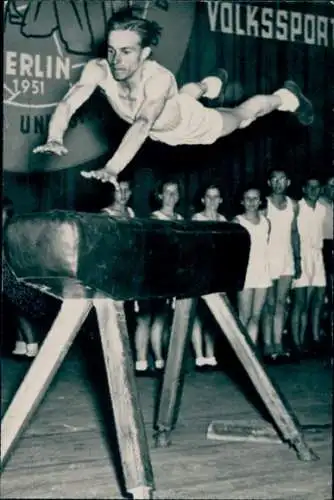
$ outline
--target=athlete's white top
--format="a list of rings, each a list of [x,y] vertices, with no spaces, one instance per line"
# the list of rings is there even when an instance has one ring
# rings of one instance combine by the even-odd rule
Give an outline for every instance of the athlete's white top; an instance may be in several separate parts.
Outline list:
[[[323,241],[324,237],[323,230],[323,225],[326,214],[326,208],[318,201],[316,204],[314,209],[308,205],[304,199],[299,200],[299,211],[297,219],[297,222],[301,245],[301,253],[306,252],[310,249],[316,249],[320,250],[323,246]]]
[[[300,277],[293,281],[293,288],[308,287],[325,287],[326,283],[326,278],[322,251],[323,241],[323,225],[326,215],[326,209],[318,200],[314,209],[308,205],[304,199],[299,201],[299,213],[297,219],[298,230],[300,235],[301,259],[301,268],[302,272]]]
[[[260,214],[260,220],[258,224],[255,224],[246,219],[244,215],[239,215],[235,218],[250,234],[251,241],[250,252],[246,276],[244,285],[244,289],[248,288],[266,288],[270,286],[272,282],[270,276],[269,270],[268,249],[269,229],[270,227],[267,218]]]
[[[135,95],[125,96],[123,88],[120,83],[113,78],[108,61],[104,59],[93,59],[87,63],[83,70],[79,83],[82,87],[82,92],[78,91],[74,94],[71,88],[64,98],[69,106],[71,117],[96,88],[100,88],[111,106],[118,115],[129,124],[133,123],[145,99],[150,97],[145,93],[148,86],[156,81],[158,86],[160,77],[163,76],[170,80],[169,90],[163,110],[155,122],[149,134],[150,138],[170,145],[187,144],[210,144],[216,141],[221,135],[223,127],[223,121],[221,113],[213,109],[206,108],[187,93],[179,93],[175,77],[169,70],[152,60],[148,60],[143,63],[140,85],[135,90]],[[62,135],[67,125],[63,117],[59,114],[50,121],[49,140],[53,139],[62,141]],[[87,95],[90,87],[91,92]]]
[[[278,209],[273,203],[269,197],[267,197],[267,217],[270,222],[270,235],[269,239],[268,252],[270,264],[270,271],[273,279],[277,279],[281,276],[294,274],[294,265],[291,235],[291,228],[294,217],[294,208],[292,200],[288,197],[286,197],[287,206],[283,209]]]
[[[160,210],[158,210],[151,213],[151,218],[153,218],[161,220],[183,220],[183,218],[180,214],[176,213],[175,212],[174,217],[170,217]]]
[[[330,204],[330,202],[323,198],[319,198],[319,203],[320,203],[325,207],[326,213],[324,220],[323,229],[323,233],[324,239],[329,240],[333,240],[333,229],[334,209],[334,205],[332,201]]]
[[[199,212],[195,214],[194,214],[192,218],[192,220],[197,221],[212,221],[225,222],[226,220],[226,219],[222,214],[218,213],[217,214],[216,219],[214,219],[208,218],[204,212]]]

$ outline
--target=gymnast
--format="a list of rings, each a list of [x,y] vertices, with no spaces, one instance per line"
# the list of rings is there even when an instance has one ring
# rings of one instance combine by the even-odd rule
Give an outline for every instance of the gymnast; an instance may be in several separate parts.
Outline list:
[[[57,106],[50,121],[47,142],[33,150],[34,153],[49,153],[61,156],[68,152],[63,143],[63,138],[71,117],[82,104],[87,101],[97,88],[101,90],[116,113],[124,120],[131,125],[113,156],[102,169],[80,173],[86,178],[94,178],[104,182],[111,182],[118,188],[117,177],[133,159],[148,137],[152,139],[172,146],[210,144],[234,131],[248,126],[258,118],[276,110],[294,113],[301,124],[310,125],[313,120],[313,104],[304,96],[296,83],[292,81],[285,82],[282,88],[270,95],[256,95],[234,108],[207,108],[198,101],[202,98],[221,100],[227,83],[227,72],[221,69],[197,83],[189,83],[178,89],[175,77],[169,70],[151,59],[152,47],[158,44],[161,30],[157,23],[135,15],[131,9],[122,9],[111,18],[108,25],[107,57],[92,59],[85,66],[78,82],[74,84]]]

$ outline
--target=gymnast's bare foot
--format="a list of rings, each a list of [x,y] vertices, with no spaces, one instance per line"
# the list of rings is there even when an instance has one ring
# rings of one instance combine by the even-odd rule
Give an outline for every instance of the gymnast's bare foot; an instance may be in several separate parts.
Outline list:
[[[37,147],[33,149],[33,154],[39,153],[54,154],[60,156],[66,155],[68,152],[67,148],[65,148],[61,142],[53,140],[50,140],[45,144]]]
[[[98,170],[85,172],[87,171],[82,171],[81,174],[84,178],[89,179],[94,179],[99,180],[104,183],[108,182],[114,185],[116,189],[119,189],[119,185],[117,180],[117,176],[105,167],[103,168]]]

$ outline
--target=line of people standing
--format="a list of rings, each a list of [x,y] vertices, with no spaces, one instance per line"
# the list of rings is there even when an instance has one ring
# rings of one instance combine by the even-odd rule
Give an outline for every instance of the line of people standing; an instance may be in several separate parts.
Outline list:
[[[286,171],[280,168],[271,171],[268,176],[269,194],[265,200],[264,209],[261,189],[255,185],[246,185],[241,194],[241,203],[243,210],[233,218],[232,222],[240,224],[249,232],[251,239],[250,257],[243,290],[237,293],[237,308],[241,319],[255,345],[262,345],[264,359],[269,362],[300,358],[307,349],[318,350],[322,342],[322,314],[326,288],[332,274],[331,264],[333,243],[333,232],[332,228],[334,189],[334,177],[329,177],[323,190],[318,175],[313,174],[304,179],[302,199],[297,202],[286,194],[291,182]],[[168,323],[173,307],[173,300],[158,300],[154,301],[140,301],[136,306],[137,327],[135,334],[136,371],[138,375],[151,375],[153,371],[163,371],[167,342]],[[214,369],[217,365],[214,339],[206,326],[206,315],[200,303],[192,332],[192,343],[196,366],[199,370]],[[180,197],[180,186],[177,180],[168,180],[159,184],[156,193],[156,199],[161,205],[159,209],[152,212],[151,217],[163,220],[180,220],[184,218],[176,210]],[[212,184],[205,187],[201,196],[202,210],[193,215],[192,219],[198,221],[227,221],[226,217],[219,211],[223,201],[219,185]],[[128,181],[120,182],[120,191],[116,194],[114,203],[126,206],[131,196],[131,188]],[[134,212],[124,208],[111,213],[109,208],[103,209],[116,217],[123,210],[124,217],[134,217]],[[310,329],[312,341],[310,346],[306,341],[306,329]],[[327,256],[325,264],[323,257],[323,244],[325,236]],[[153,354],[153,367],[150,369],[149,356],[150,346]],[[287,327],[290,332],[288,346],[284,340]],[[331,304],[332,298],[328,288],[327,299]]]
[[[250,257],[243,290],[238,291],[236,305],[241,319],[255,345],[262,346],[264,358],[267,362],[300,358],[308,347],[305,334],[310,330],[312,342],[311,348],[316,351],[322,346],[322,333],[324,329],[327,342],[332,334],[333,270],[333,218],[334,176],[330,176],[323,187],[316,174],[306,177],[303,186],[303,197],[297,203],[286,194],[291,182],[286,171],[280,168],[271,171],[268,176],[268,185],[270,192],[266,199],[264,209],[261,189],[255,185],[245,186],[240,197],[243,210],[233,218],[232,222],[240,224],[249,232],[251,239]],[[163,371],[171,313],[173,309],[174,300],[136,301],[135,308],[136,327],[135,339],[136,372],[140,375],[152,374],[149,359],[150,348],[153,355],[153,371]],[[192,333],[192,342],[196,368],[200,370],[215,369],[218,365],[215,353],[215,342],[209,327],[204,303],[200,301]],[[159,183],[155,195],[161,207],[151,213],[151,217],[163,220],[183,220],[182,215],[177,210],[181,192],[179,182],[173,179]],[[214,183],[203,188],[201,199],[202,208],[191,217],[196,221],[212,221],[223,222],[228,219],[220,212],[223,201],[220,188]],[[117,218],[132,218],[136,216],[129,204],[132,193],[131,183],[124,179],[120,184],[120,189],[114,193],[112,204],[102,209],[102,213]],[[30,327],[25,325],[22,321],[13,354],[33,357],[37,354],[38,346]],[[324,328],[323,316],[323,303],[327,301],[328,317]],[[288,324],[290,335],[284,336]],[[289,336],[288,345],[283,341]],[[8,214],[7,206],[2,212]]]

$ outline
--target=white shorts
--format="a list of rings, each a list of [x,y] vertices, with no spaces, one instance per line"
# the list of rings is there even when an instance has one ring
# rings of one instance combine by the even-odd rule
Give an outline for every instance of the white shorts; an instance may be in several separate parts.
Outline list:
[[[272,280],[276,280],[283,276],[293,276],[295,271],[294,267],[294,263],[293,256],[291,251],[285,252],[281,252],[280,248],[276,248],[276,251],[270,252],[269,259],[269,266],[270,276]]]
[[[153,140],[161,142],[172,146],[181,145],[206,145],[211,144],[221,137],[223,129],[223,118],[220,112],[214,109],[207,108],[187,93],[180,93],[175,98],[179,100],[179,104],[181,115],[181,119],[180,123],[175,129],[167,131],[150,132],[149,137]]]
[[[308,287],[326,287],[326,278],[324,265],[323,254],[321,249],[307,249],[307,251],[302,252],[301,263],[301,275],[299,279],[293,280],[292,286],[293,288]]]

